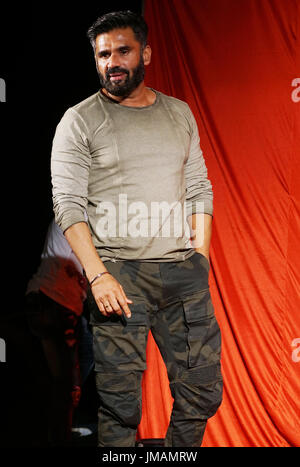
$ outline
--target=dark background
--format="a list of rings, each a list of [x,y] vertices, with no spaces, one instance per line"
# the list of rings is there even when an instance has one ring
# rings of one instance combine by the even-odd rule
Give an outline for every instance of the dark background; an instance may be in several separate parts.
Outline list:
[[[98,91],[99,87],[92,49],[85,32],[99,16],[109,11],[130,9],[139,13],[143,13],[143,2],[139,0],[127,0],[119,1],[109,0],[109,2],[97,1],[28,3],[16,4],[11,1],[0,6],[0,77],[6,81],[6,102],[0,103],[1,207],[1,241],[0,245],[2,277],[0,316],[0,338],[6,341],[6,362],[0,363],[0,446],[27,446],[32,440],[32,432],[39,430],[39,417],[32,413],[36,396],[32,391],[31,381],[37,369],[30,363],[30,352],[34,352],[35,343],[31,339],[24,314],[24,297],[27,283],[38,267],[48,225],[53,216],[51,187],[50,164],[52,142],[56,127],[67,108],[74,105]]]
[[[92,50],[85,33],[89,27],[100,15],[109,11],[130,9],[139,13],[143,13],[143,1],[139,0],[106,1],[28,3],[23,1],[20,6],[11,2],[1,7],[0,21],[1,37],[0,77],[5,79],[7,92],[6,103],[0,103],[1,129],[2,192],[2,257],[5,262],[2,266],[5,277],[6,294],[13,295],[14,308],[19,307],[28,281],[38,266],[48,224],[53,215],[52,205],[50,166],[51,145],[56,126],[67,108],[78,103],[97,91],[99,87]],[[3,306],[0,313],[11,313],[11,307]]]

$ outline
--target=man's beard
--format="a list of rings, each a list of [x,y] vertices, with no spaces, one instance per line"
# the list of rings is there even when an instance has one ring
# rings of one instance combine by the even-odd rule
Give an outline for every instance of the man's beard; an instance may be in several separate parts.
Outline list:
[[[111,68],[106,72],[105,77],[98,71],[99,78],[101,87],[108,91],[112,95],[119,97],[128,97],[138,86],[144,79],[145,68],[142,56],[138,65],[133,71],[131,78],[128,70],[124,68],[118,67]],[[115,82],[110,80],[110,74],[114,73],[122,73],[126,74],[125,80],[115,81]]]

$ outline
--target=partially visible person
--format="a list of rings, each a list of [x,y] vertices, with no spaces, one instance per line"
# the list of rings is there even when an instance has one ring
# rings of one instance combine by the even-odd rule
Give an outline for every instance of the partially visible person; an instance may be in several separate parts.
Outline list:
[[[78,352],[78,346],[80,334],[80,323],[84,302],[86,298],[86,280],[83,274],[82,268],[58,225],[52,220],[49,226],[42,253],[39,268],[27,285],[25,301],[26,312],[30,330],[39,340],[48,366],[38,380],[41,387],[43,403],[47,405],[47,420],[45,420],[47,435],[46,445],[59,446],[68,445],[71,440],[72,417],[74,409],[79,403],[81,385]],[[49,392],[47,387],[50,383]]]

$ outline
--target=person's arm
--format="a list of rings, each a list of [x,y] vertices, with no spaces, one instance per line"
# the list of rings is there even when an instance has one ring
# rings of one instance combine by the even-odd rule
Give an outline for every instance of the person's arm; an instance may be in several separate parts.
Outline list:
[[[200,140],[196,121],[191,111],[189,109],[189,116],[191,131],[191,139],[189,155],[185,168],[186,191],[187,211],[187,219],[189,224],[191,241],[193,247],[197,252],[203,254],[209,261],[209,250],[212,232],[213,206],[213,193],[211,183],[207,176],[207,170],[200,144]]]
[[[90,231],[86,222],[85,214],[87,203],[88,183],[91,164],[91,156],[89,146],[90,135],[85,123],[81,117],[74,109],[69,109],[65,114],[57,127],[53,143],[51,161],[51,168],[53,191],[53,204],[56,222],[62,230],[72,249],[79,260],[90,282],[101,272],[107,271],[97,252],[92,240]],[[132,316],[127,303],[132,303],[126,296],[120,284],[110,274],[105,274],[95,280],[91,286],[93,295],[101,313],[106,316],[112,313],[120,315],[124,312],[127,317]],[[110,305],[106,309],[105,305]]]
[[[91,282],[99,273],[108,272],[104,264],[101,260],[94,246],[88,226],[85,222],[80,222],[74,224],[67,229],[64,233],[73,251],[79,260],[86,274],[88,281]],[[124,312],[126,317],[130,318],[131,314],[128,304],[133,302],[127,298],[121,285],[111,274],[105,274],[96,279],[91,286],[92,292],[99,309],[105,317],[113,313],[120,315]],[[105,307],[109,304],[109,308]]]
[[[191,216],[189,216],[188,220],[190,228],[191,234],[191,241],[192,245],[196,252],[203,254],[209,261],[209,251],[212,232],[212,216],[207,214],[194,214]]]

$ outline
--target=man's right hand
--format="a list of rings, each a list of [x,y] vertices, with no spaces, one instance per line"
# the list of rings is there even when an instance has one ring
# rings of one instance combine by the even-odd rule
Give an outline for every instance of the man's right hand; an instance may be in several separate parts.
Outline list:
[[[92,281],[96,274],[107,271],[96,250],[91,238],[91,234],[86,222],[79,222],[70,226],[64,233],[72,249],[79,260],[84,270],[89,281]],[[105,317],[115,313],[120,316],[124,313],[127,318],[131,318],[131,313],[128,304],[133,303],[132,300],[128,299],[122,287],[116,279],[110,274],[105,274],[94,281],[91,287],[92,292],[100,311]]]
[[[131,312],[129,308],[128,303],[134,303],[126,295],[122,286],[113,276],[109,274],[105,274],[97,279],[95,281],[91,286],[92,293],[100,311],[104,316],[109,316],[115,314],[122,316],[123,311],[127,318],[131,318]]]

